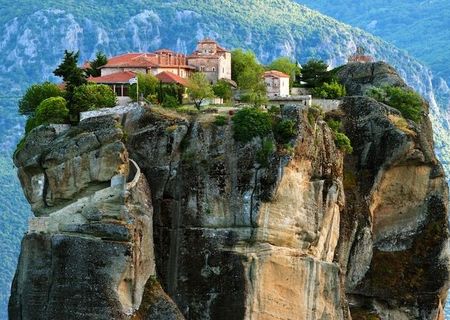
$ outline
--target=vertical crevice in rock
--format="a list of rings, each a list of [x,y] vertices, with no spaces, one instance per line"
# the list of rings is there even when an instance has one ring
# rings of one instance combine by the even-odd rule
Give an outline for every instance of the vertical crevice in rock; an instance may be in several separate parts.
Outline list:
[[[178,264],[180,245],[180,225],[182,214],[182,192],[181,188],[183,187],[183,171],[182,166],[179,166],[176,179],[176,189],[177,199],[175,199],[176,207],[172,214],[172,218],[170,234],[170,249],[169,253],[168,270],[168,293],[173,297],[175,296],[177,291],[178,271]]]

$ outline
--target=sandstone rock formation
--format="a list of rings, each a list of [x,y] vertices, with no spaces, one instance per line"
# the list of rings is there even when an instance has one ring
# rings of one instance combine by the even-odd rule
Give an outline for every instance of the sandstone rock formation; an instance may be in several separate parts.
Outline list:
[[[123,134],[114,119],[107,117],[89,119],[70,129],[53,126],[36,128],[26,139],[23,149],[17,152],[15,159],[22,185],[36,216],[30,222],[29,231],[23,240],[18,269],[14,280],[9,308],[10,319],[128,319],[141,304],[144,287],[148,279],[155,276],[153,245],[151,196],[146,179],[136,164],[130,159],[122,140]]]
[[[339,72],[352,96],[344,99],[340,109],[327,113],[324,120],[300,106],[285,106],[277,117],[294,121],[297,134],[288,145],[277,142],[273,134],[244,143],[234,140],[232,120],[222,126],[214,124],[214,115],[183,116],[174,112],[136,108],[117,118],[105,116],[85,119],[74,128],[40,127],[31,132],[15,159],[24,191],[36,215],[24,240],[9,307],[11,319],[253,319],[443,319],[442,306],[448,286],[448,256],[447,187],[442,169],[434,155],[430,123],[425,113],[421,124],[399,125],[400,112],[363,95],[369,87],[388,83],[403,86],[401,79],[389,66],[382,64],[350,64]],[[336,148],[333,132],[326,123],[327,119],[339,119],[352,142],[354,151],[351,156]],[[268,141],[276,146],[276,151],[260,152]]]

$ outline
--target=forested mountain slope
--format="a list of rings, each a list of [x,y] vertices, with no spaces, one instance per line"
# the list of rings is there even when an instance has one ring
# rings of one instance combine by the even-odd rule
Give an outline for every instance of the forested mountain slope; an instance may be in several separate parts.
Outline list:
[[[373,33],[394,44],[409,51],[415,57],[421,60],[431,67],[435,75],[444,77],[447,81],[450,80],[450,67],[448,63],[448,52],[450,48],[450,34],[448,30],[450,18],[450,3],[445,0],[399,0],[389,1],[383,0],[363,1],[343,0],[332,1],[320,0],[295,0],[298,2],[340,20]]]

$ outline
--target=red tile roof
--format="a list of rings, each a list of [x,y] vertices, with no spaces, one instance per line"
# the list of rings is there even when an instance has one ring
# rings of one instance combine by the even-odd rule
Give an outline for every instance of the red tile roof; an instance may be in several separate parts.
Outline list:
[[[272,70],[264,72],[264,77],[268,77],[285,78],[290,78],[290,76],[282,72],[275,70]]]
[[[186,64],[186,56],[182,54],[166,49],[162,49],[152,53],[129,53],[109,58],[108,63],[101,68],[144,68],[169,67],[192,68]],[[169,62],[169,56],[171,57]]]
[[[107,64],[103,66],[103,68],[112,67],[137,67],[146,68],[155,66],[155,59],[157,63],[157,57],[154,55],[153,57],[147,54],[143,53],[129,53],[109,58]]]
[[[89,82],[100,83],[109,83],[107,84],[114,83],[128,83],[128,81],[136,76],[135,72],[126,71],[125,72],[121,72],[115,73],[109,75],[97,77],[89,77],[88,80]]]
[[[174,83],[179,84],[185,87],[189,86],[189,82],[185,79],[173,73],[164,71],[155,76],[163,83],[170,83],[170,84]]]

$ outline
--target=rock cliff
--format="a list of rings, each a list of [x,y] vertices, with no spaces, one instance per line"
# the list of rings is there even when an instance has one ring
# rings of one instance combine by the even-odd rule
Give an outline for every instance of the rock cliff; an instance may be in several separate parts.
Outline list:
[[[352,96],[344,99],[340,108],[326,114],[324,119],[302,106],[285,106],[276,117],[293,121],[296,133],[288,145],[277,143],[273,134],[244,143],[233,139],[233,121],[218,126],[212,113],[189,116],[161,109],[134,109],[119,117],[107,116],[83,120],[77,127],[39,127],[32,131],[15,157],[22,186],[35,214],[22,243],[22,250],[12,290],[9,309],[11,319],[385,319],[443,319],[442,306],[448,286],[448,247],[447,187],[443,171],[433,152],[432,129],[425,110],[421,124],[398,122],[402,115],[398,111],[364,96],[366,88],[384,83],[404,84],[392,69],[382,63],[342,67],[340,74]],[[328,119],[340,120],[353,145],[353,155],[344,154],[336,145],[334,134],[327,124]],[[267,141],[276,145],[275,149],[262,152]]]

